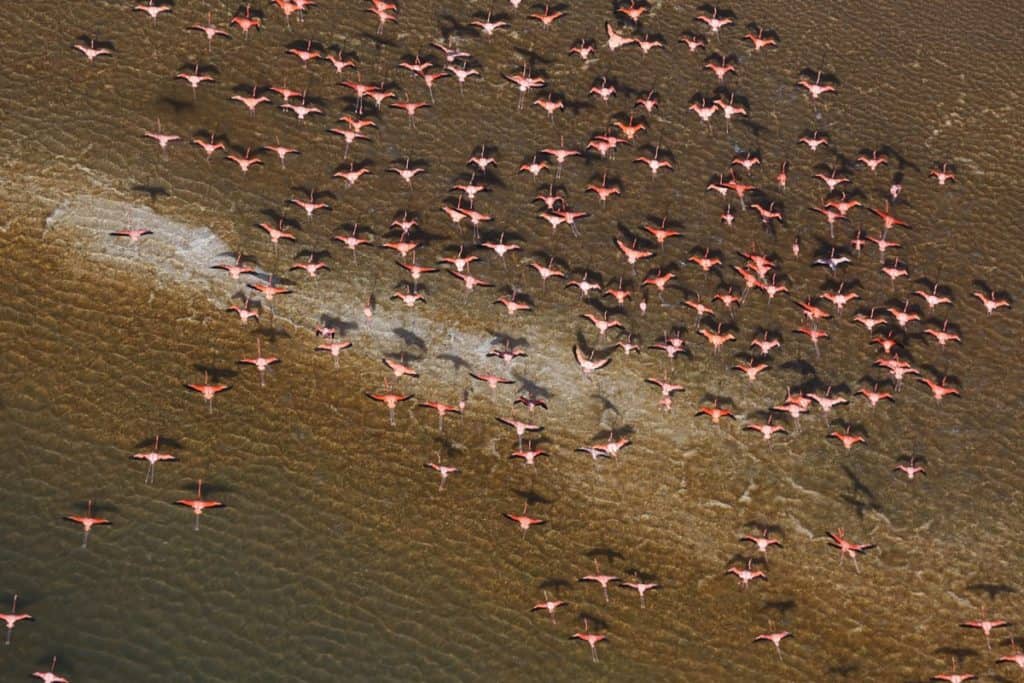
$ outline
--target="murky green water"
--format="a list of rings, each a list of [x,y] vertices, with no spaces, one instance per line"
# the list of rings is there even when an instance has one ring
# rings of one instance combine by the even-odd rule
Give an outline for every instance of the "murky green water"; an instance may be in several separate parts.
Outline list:
[[[376,20],[358,4],[325,3],[289,27],[273,6],[261,33],[208,45],[192,22],[226,24],[234,5],[182,2],[154,24],[123,2],[8,7],[0,68],[8,96],[0,112],[0,285],[0,451],[6,483],[0,554],[0,607],[13,593],[36,621],[18,625],[0,660],[5,680],[50,666],[75,681],[198,680],[922,680],[963,659],[961,670],[1013,679],[1007,628],[987,652],[981,635],[955,626],[982,613],[1019,622],[1020,495],[1021,319],[1018,307],[988,317],[971,295],[977,280],[1016,296],[1022,282],[1018,132],[1021,15],[1011,5],[815,3],[744,3],[734,6],[740,28],[754,21],[780,34],[780,48],[755,55],[732,26],[711,47],[736,57],[735,91],[750,101],[750,122],[706,129],[685,106],[718,83],[675,38],[696,28],[694,7],[655,3],[640,30],[666,39],[667,51],[607,50],[601,29],[612,5],[577,2],[548,30],[505,7],[513,29],[487,40],[460,29],[489,9],[485,4],[402,3],[400,21],[375,38]],[[864,299],[830,322],[820,357],[796,333],[801,313],[791,300],[751,295],[728,325],[740,340],[714,355],[681,300],[743,285],[731,269],[749,248],[773,255],[795,300],[819,293],[830,277],[810,263],[829,235],[810,208],[824,197],[814,173],[845,159],[864,203],[880,207],[895,170],[905,175],[898,214],[915,227],[894,234],[912,277],[890,286],[871,244],[842,274]],[[922,277],[943,283],[956,299],[948,314],[964,342],[942,350],[913,326],[906,357],[930,376],[954,375],[964,396],[937,403],[914,381],[889,405],[872,410],[859,398],[827,420],[814,411],[769,445],[737,422],[715,427],[692,413],[718,396],[751,421],[803,382],[858,388],[877,355],[854,311],[905,302]],[[502,262],[482,249],[472,272],[499,287],[469,294],[445,273],[423,277],[424,303],[410,309],[388,297],[408,280],[390,251],[368,248],[355,259],[331,238],[356,221],[384,242],[395,215],[417,215],[420,265],[472,245],[437,208],[483,144],[499,161],[476,208],[497,218],[483,233],[526,244]],[[417,53],[441,60],[429,44],[445,31],[482,64],[483,77],[464,88],[443,79],[412,127],[392,108],[349,158],[374,170],[351,189],[330,174],[346,164],[343,141],[324,132],[352,103],[328,62],[303,67],[285,48],[311,40],[356,54],[362,81],[390,81],[403,98],[426,99],[424,85],[396,64]],[[622,356],[587,381],[572,362],[571,345],[607,347],[582,314],[596,309],[552,280],[545,288],[527,263],[553,257],[573,272],[634,289],[650,270],[674,268],[674,288],[641,315],[635,298],[614,314],[646,346],[671,329],[684,328],[692,354],[671,363],[655,352]],[[577,239],[538,220],[532,197],[548,184],[514,172],[541,147],[584,144],[653,87],[662,99],[642,140],[608,160],[568,161],[560,179],[573,209],[590,212]],[[759,151],[766,165],[749,177],[785,208],[786,222],[773,237],[734,200],[735,226],[721,226],[722,199],[703,188],[739,150]],[[245,291],[212,265],[238,249],[253,257],[259,270],[289,279],[293,291],[247,327],[222,311]],[[248,174],[183,142],[162,153],[142,132],[161,128],[186,138],[211,129],[239,149],[282,143],[302,150],[283,169],[272,154]],[[549,397],[541,445],[553,455],[532,468],[507,459],[517,440],[495,417],[527,414],[510,401],[529,389]],[[466,404],[466,415],[445,420],[405,402],[390,427],[386,410],[363,395],[385,388],[384,358],[402,356],[421,373],[396,385],[420,399]],[[329,114],[303,121],[267,105],[251,116],[228,96],[253,83],[304,89]],[[577,108],[550,121],[536,106],[517,111],[517,93],[501,75],[521,71],[524,58]],[[725,570],[757,555],[736,539],[762,525],[776,525],[785,547],[769,556],[768,581],[742,591]],[[685,233],[634,271],[611,241],[665,215]],[[784,344],[755,384],[730,368],[759,328],[779,329]],[[660,585],[641,610],[635,592],[578,583],[597,559],[608,574],[652,576]],[[807,66],[838,75],[841,93],[816,107],[792,83]],[[312,333],[324,316],[340,321],[353,345],[335,367]],[[129,456],[158,433],[180,461],[158,464],[154,486]],[[298,221],[297,244],[274,249],[257,225],[270,211]],[[853,568],[828,547],[825,532],[840,527],[853,539],[878,544]],[[204,514],[199,533],[177,499],[191,496],[198,477],[225,508]],[[231,389],[207,405],[181,385],[202,380],[202,368],[218,369]],[[89,498],[113,525],[93,530],[87,550],[66,515],[80,514]],[[573,452],[613,432],[633,440],[614,462]],[[290,268],[301,249],[328,250],[330,270],[315,281]],[[78,35],[113,41],[116,55],[90,63],[70,47]],[[894,166],[873,175],[852,162],[861,149],[890,146]],[[704,247],[721,252],[728,268],[713,277],[680,262]],[[667,377],[687,387],[666,415],[646,377]],[[676,169],[656,176],[631,159],[657,143]],[[607,634],[597,665],[570,635],[584,625]],[[197,62],[217,69],[196,95],[173,75]],[[308,217],[287,199],[326,190],[333,210]],[[506,336],[529,353],[508,368],[485,352]],[[546,591],[572,603],[551,622],[528,610]],[[624,190],[604,207],[583,187],[605,173]],[[235,362],[255,353],[281,357],[261,388],[256,372]],[[867,435],[849,454],[825,434],[846,422]],[[493,301],[514,287],[536,310],[510,317]],[[408,157],[428,167],[409,188],[386,168]],[[939,160],[956,164],[960,182],[941,189],[926,173]],[[908,483],[891,469],[911,453],[926,464],[927,475]],[[877,237],[880,221],[863,211],[836,235],[844,243],[859,228]],[[440,454],[460,470],[442,491],[427,464]],[[831,148],[813,154],[795,140],[810,128],[829,132]],[[600,40],[596,57],[585,66],[566,52],[582,36]],[[549,522],[522,535],[503,515],[523,509]],[[622,91],[608,105],[585,95],[604,75]],[[135,246],[106,235],[126,224],[155,230]],[[782,662],[754,634],[790,630]],[[513,376],[518,385],[491,391],[468,372]],[[791,161],[789,189],[781,194],[771,180],[783,159]],[[378,303],[371,322],[361,312],[371,293]]]

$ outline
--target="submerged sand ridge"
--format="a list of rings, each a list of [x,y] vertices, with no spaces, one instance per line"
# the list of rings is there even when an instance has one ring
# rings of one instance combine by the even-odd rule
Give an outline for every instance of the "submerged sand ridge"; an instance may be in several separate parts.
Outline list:
[[[285,273],[284,281],[292,292],[275,298],[272,314],[265,309],[263,317],[307,332],[305,344],[316,345],[313,334],[317,326],[334,323],[341,335],[357,344],[352,351],[361,355],[406,353],[418,359],[416,368],[449,378],[446,384],[461,384],[466,395],[474,383],[467,375],[470,370],[516,376],[521,390],[529,390],[533,383],[513,369],[482,360],[490,350],[501,347],[502,334],[467,330],[458,324],[457,300],[421,306],[413,310],[387,299],[388,290],[381,288],[382,304],[376,305],[373,320],[365,319],[360,293],[367,290],[361,270],[355,278],[328,278],[330,282],[308,281],[304,272]],[[270,274],[257,266],[255,274],[243,274],[237,282],[212,265],[233,262],[235,254],[211,228],[187,224],[154,211],[151,207],[89,195],[79,195],[63,200],[45,220],[45,230],[74,241],[73,251],[89,259],[99,259],[120,269],[127,277],[148,279],[153,287],[180,287],[203,294],[215,310],[223,309],[230,304],[242,305],[249,295],[253,305],[260,305],[260,295],[246,286],[251,283],[270,281]],[[570,345],[559,346],[553,342],[562,337],[543,333],[541,326],[524,321],[515,337],[532,340],[528,345],[531,374],[539,384],[555,388],[563,413],[566,402],[583,400],[596,386],[582,377],[572,357]],[[110,233],[142,227],[153,231],[136,242]],[[343,252],[331,265],[344,271],[349,257]],[[450,318],[443,322],[431,319],[431,312]],[[283,280],[275,274],[275,285]]]
[[[208,227],[191,226],[159,214],[150,207],[88,195],[78,195],[61,202],[44,221],[46,230],[66,235],[76,241],[76,252],[87,258],[96,258],[115,264],[129,275],[144,268],[154,284],[179,284],[206,293],[212,304],[220,305],[232,295],[234,288],[222,278],[215,277],[209,265],[230,259],[228,246]],[[153,233],[143,236],[139,242],[131,242],[128,238],[111,236],[112,231],[147,228]]]

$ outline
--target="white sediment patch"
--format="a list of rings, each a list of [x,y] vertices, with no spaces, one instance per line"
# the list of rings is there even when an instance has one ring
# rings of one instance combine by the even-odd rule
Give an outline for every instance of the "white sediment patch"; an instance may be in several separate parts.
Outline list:
[[[268,280],[264,272],[235,281],[212,265],[232,262],[231,248],[208,227],[194,226],[158,214],[149,207],[82,194],[63,201],[46,219],[46,231],[57,231],[75,242],[79,255],[125,269],[136,277],[152,277],[154,285],[180,286],[202,293],[215,308],[224,308],[233,297],[250,284]],[[359,279],[323,279],[314,283],[302,272],[289,287],[293,293],[274,299],[274,319],[311,332],[326,314],[352,327],[344,335],[378,355],[404,349],[412,357],[424,355],[423,369],[436,371],[440,376],[457,374],[466,387],[470,382],[465,368],[453,368],[451,360],[436,357],[440,354],[458,356],[473,368],[484,372],[490,365],[480,361],[491,348],[492,336],[460,329],[447,322],[430,319],[430,304],[414,311],[399,305],[381,307],[391,291],[379,290],[377,313],[369,323],[362,314],[367,284]],[[127,238],[110,236],[111,231],[146,228],[153,232],[134,243]],[[249,289],[254,302],[262,299],[258,292]],[[441,314],[446,309],[434,307]]]
[[[146,271],[159,282],[182,284],[204,291],[213,303],[222,304],[234,291],[233,283],[223,282],[211,268],[212,264],[229,260],[219,256],[230,248],[208,227],[194,227],[160,215],[147,207],[85,195],[79,195],[60,204],[46,219],[46,231],[56,230],[73,237],[83,248],[80,255],[136,271]],[[153,234],[144,236],[138,243],[132,243],[127,237],[114,237],[109,234],[117,230],[149,228]]]

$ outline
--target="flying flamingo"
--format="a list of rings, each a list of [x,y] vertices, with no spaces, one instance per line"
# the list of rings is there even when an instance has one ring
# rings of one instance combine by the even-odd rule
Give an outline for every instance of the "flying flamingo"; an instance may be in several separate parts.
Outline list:
[[[619,582],[619,577],[608,575],[604,575],[600,573],[597,559],[594,560],[596,573],[592,575],[587,575],[579,578],[578,581],[583,582],[595,582],[601,585],[606,603],[607,605],[609,602],[609,597],[607,589],[610,582]]]
[[[395,412],[398,403],[409,399],[413,398],[413,394],[402,396],[402,395],[387,393],[389,394],[380,394],[366,393],[366,396],[376,401],[383,403],[387,406],[389,413],[389,422],[391,426],[395,426]]]
[[[591,652],[593,662],[599,662],[596,647],[598,643],[607,640],[606,636],[601,634],[589,633],[589,621],[585,618],[585,627],[583,632],[578,632],[573,634],[569,639],[578,639],[585,642],[589,645]]]
[[[145,460],[149,463],[144,483],[151,484],[155,482],[155,464],[160,461],[174,461],[178,459],[172,454],[159,452],[159,442],[160,438],[157,434],[152,451],[136,453],[128,457],[138,460]]]
[[[445,466],[441,464],[441,458],[439,453],[438,458],[438,462],[434,463],[425,463],[424,466],[437,472],[440,476],[440,482],[438,490],[442,492],[445,488],[447,481],[449,475],[461,472],[458,468],[450,466]]]
[[[257,338],[257,352],[256,357],[239,359],[238,363],[243,364],[248,364],[254,366],[258,372],[260,380],[260,386],[265,387],[265,375],[267,368],[276,363],[280,362],[279,358],[273,356],[269,357],[263,357],[261,351],[261,340]]]
[[[645,594],[647,591],[661,588],[660,584],[654,583],[642,582],[638,576],[636,582],[627,582],[623,581],[618,584],[621,587],[635,590],[639,593],[640,601],[640,605],[642,609],[646,607],[645,602]]]
[[[17,612],[17,603],[18,595],[14,594],[12,601],[11,613],[0,613],[0,618],[6,625],[5,645],[10,645],[12,633],[15,626],[19,621],[26,620],[34,620],[30,614]]]
[[[213,385],[209,384],[209,371],[204,371],[204,384],[185,384],[186,388],[201,394],[208,403],[210,415],[213,413],[213,409],[212,402],[215,395],[230,388],[228,385],[217,384]]]
[[[546,610],[550,617],[552,624],[556,623],[555,618],[555,612],[560,607],[566,606],[570,603],[562,600],[551,600],[546,590],[544,592],[544,602],[536,603],[531,609],[531,611]]]
[[[538,525],[546,523],[546,520],[530,517],[526,515],[528,505],[527,501],[524,505],[524,509],[522,515],[516,515],[509,513],[502,513],[506,518],[518,524],[521,529],[522,528],[524,539],[529,528],[534,525]]]
[[[202,481],[200,478],[197,482],[197,494],[195,499],[181,499],[174,502],[176,504],[189,507],[193,510],[194,516],[194,530],[199,531],[199,517],[203,514],[206,509],[222,507],[225,505],[222,502],[213,500],[203,500],[202,495]]]
[[[781,661],[782,657],[780,644],[782,640],[788,637],[792,637],[791,633],[787,631],[778,631],[780,632],[766,633],[757,635],[753,640],[753,642],[758,642],[760,641],[771,642],[774,646]]]
[[[86,549],[90,530],[93,526],[102,525],[108,525],[112,523],[108,520],[103,518],[92,517],[93,500],[89,500],[87,504],[87,516],[76,516],[78,515],[65,516],[64,519],[70,521],[81,524],[84,530],[83,537],[82,547]]]
[[[52,660],[50,669],[47,671],[41,671],[33,672],[32,676],[40,679],[46,683],[70,683],[69,679],[55,674],[54,672],[56,664],[57,658],[55,655]]]

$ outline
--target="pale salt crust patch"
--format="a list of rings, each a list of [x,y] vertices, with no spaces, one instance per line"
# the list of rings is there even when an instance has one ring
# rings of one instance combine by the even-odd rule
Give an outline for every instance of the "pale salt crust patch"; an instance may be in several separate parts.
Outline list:
[[[64,200],[46,219],[46,231],[57,230],[80,243],[79,255],[129,270],[133,276],[150,275],[154,285],[179,284],[202,293],[215,308],[225,308],[231,300],[241,305],[237,293],[246,289],[245,284],[268,280],[265,273],[235,281],[212,265],[232,262],[231,248],[208,227],[194,226],[160,215],[148,207],[82,194]],[[492,335],[468,332],[449,322],[440,322],[397,303],[383,310],[379,303],[392,292],[379,287],[378,306],[372,323],[367,324],[362,312],[365,283],[331,281],[326,287],[303,282],[293,275],[287,279],[298,281],[291,293],[275,302],[275,320],[311,332],[326,314],[338,316],[353,327],[344,334],[372,355],[400,350],[403,344],[394,331],[399,330],[418,336],[428,351],[416,367],[445,377],[457,376],[461,388],[472,384],[465,368],[454,369],[451,361],[437,358],[438,354],[460,355],[475,372],[513,376],[515,369],[483,360],[495,341]],[[595,386],[582,378],[567,348],[552,348],[532,342],[529,349],[534,379],[543,386],[556,387],[562,398],[594,392]],[[134,244],[126,237],[110,236],[111,231],[144,228],[153,231]],[[517,321],[514,336],[525,337],[530,322]],[[412,356],[425,352],[416,345],[404,346]],[[449,305],[435,298],[434,309]],[[252,292],[254,302],[263,298]]]

